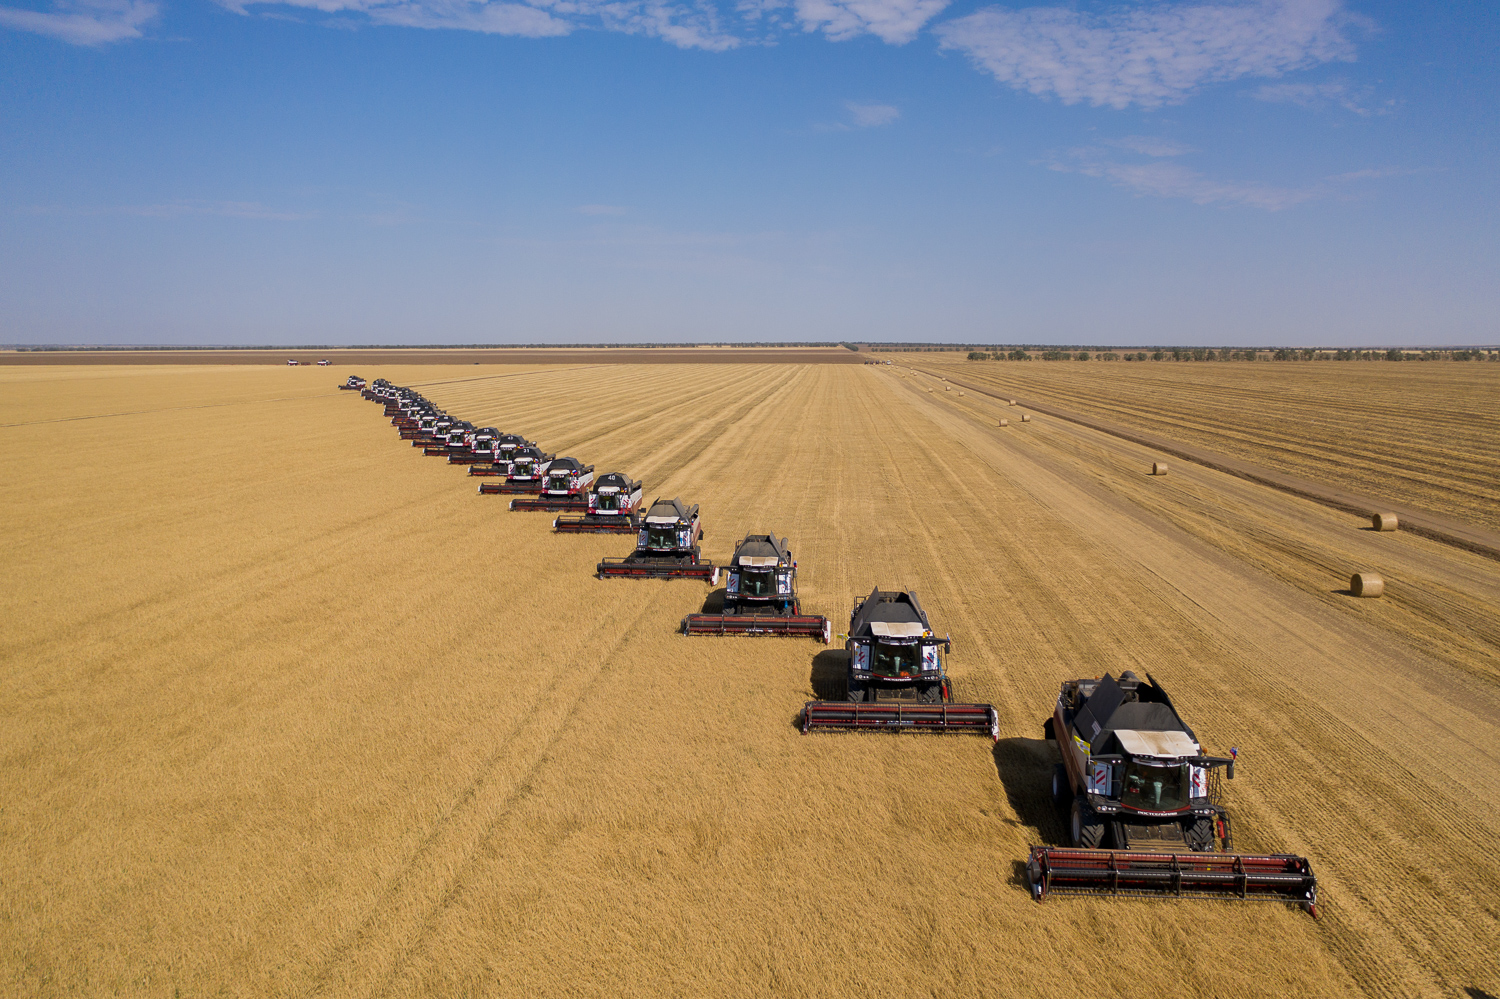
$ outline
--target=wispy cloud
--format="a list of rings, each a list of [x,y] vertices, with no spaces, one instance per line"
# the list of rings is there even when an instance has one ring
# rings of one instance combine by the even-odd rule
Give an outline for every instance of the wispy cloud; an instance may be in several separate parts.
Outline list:
[[[623,216],[629,211],[626,207],[597,204],[579,205],[576,210],[581,214],[591,216]]]
[[[1312,110],[1320,110],[1333,106],[1361,116],[1388,113],[1398,105],[1396,100],[1388,100],[1378,105],[1373,100],[1373,87],[1355,87],[1346,81],[1338,80],[1318,84],[1290,83],[1263,85],[1253,92],[1252,96],[1264,102],[1290,104]]]
[[[1127,136],[1117,139],[1109,139],[1103,140],[1105,144],[1123,150],[1153,157],[1173,157],[1199,151],[1191,147],[1167,139],[1139,136]]]
[[[148,0],[57,0],[48,12],[0,5],[0,27],[30,32],[51,37],[71,44],[93,46],[142,37],[141,28],[157,16],[159,9],[157,4]]]
[[[1355,49],[1345,30],[1359,19],[1343,10],[1342,0],[1243,0],[1193,5],[1158,3],[1116,7],[1098,16],[1064,7],[990,8],[944,23],[935,29],[944,47],[960,51],[1002,83],[1038,96],[1054,96],[1066,104],[1085,102],[1096,106],[1153,108],[1181,101],[1201,86],[1249,77],[1271,77],[1330,61],[1353,60]]]
[[[1324,192],[1318,187],[1296,188],[1279,187],[1253,182],[1215,180],[1176,162],[1120,163],[1095,155],[1090,151],[1080,151],[1071,158],[1052,162],[1049,166],[1053,170],[1100,178],[1144,196],[1188,200],[1200,205],[1222,204],[1247,206],[1272,211],[1279,211],[1317,198]]]
[[[948,6],[950,0],[796,0],[796,15],[805,31],[820,31],[832,40],[847,40],[868,32],[888,43],[900,45],[911,41],[924,26]]]
[[[853,126],[859,128],[879,127],[892,123],[900,117],[901,111],[894,106],[882,104],[863,104],[852,102],[846,102],[846,108],[850,115]]]

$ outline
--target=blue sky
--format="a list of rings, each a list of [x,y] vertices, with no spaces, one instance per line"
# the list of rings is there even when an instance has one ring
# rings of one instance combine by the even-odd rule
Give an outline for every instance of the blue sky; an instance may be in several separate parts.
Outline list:
[[[1500,340],[1499,96],[1500,4],[1219,0],[992,4],[937,0],[745,0],[741,2],[344,0],[262,3],[200,0],[0,0],[0,343],[412,343],[871,339],[1094,344],[1493,344]]]

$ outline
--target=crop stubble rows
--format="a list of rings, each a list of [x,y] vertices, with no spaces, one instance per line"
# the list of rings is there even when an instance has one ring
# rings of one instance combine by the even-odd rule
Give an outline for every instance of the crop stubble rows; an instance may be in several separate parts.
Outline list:
[[[806,365],[505,370],[503,378],[429,367],[386,371],[475,422],[529,434],[550,449],[645,478],[647,490],[703,504],[707,554],[721,559],[747,529],[787,534],[800,562],[804,604],[843,623],[851,599],[876,584],[917,588],[938,627],[953,633],[959,697],[996,703],[1005,737],[993,751],[981,740],[799,735],[792,722],[800,703],[839,671],[838,654],[804,641],[681,638],[674,628],[707,594],[702,584],[594,580],[590,568],[629,539],[551,536],[545,515],[508,514],[461,473],[402,445],[368,402],[307,392],[303,372],[194,373],[177,395],[203,405],[202,384],[278,401],[198,409],[183,437],[172,392],[155,389],[157,413],[4,430],[7,592],[4,863],[5,974],[26,991],[329,994],[899,994],[1072,995],[1082,979],[1109,989],[1215,995],[1441,994],[1499,986],[1482,957],[1496,948],[1496,714],[1493,573],[1473,558],[1415,538],[1364,535],[1346,517],[1204,470],[1159,481],[1135,474],[1143,454],[1105,436],[1044,423],[998,432],[982,402],[921,393],[892,372]],[[1039,727],[1061,678],[1148,668],[1165,682],[1211,749],[1243,753],[1231,800],[1241,848],[1306,851],[1328,887],[1322,923],[1277,906],[1059,900],[1036,907],[1015,879],[1026,844],[1062,835],[1045,793],[1051,757]],[[1332,592],[1338,560],[1380,554],[1397,567],[1390,599],[1358,602]],[[61,374],[47,393],[95,413],[147,410],[125,379],[108,388]],[[101,444],[89,474],[41,456]],[[1098,962],[1126,939],[1130,962]]]

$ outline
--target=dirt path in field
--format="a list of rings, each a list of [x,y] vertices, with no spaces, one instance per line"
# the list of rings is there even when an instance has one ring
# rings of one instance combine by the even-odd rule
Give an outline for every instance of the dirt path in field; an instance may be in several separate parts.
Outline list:
[[[346,393],[289,398],[295,371],[222,374],[216,386],[246,403],[196,413],[194,429],[233,462],[177,447],[178,417],[156,412],[100,421],[0,428],[3,598],[0,853],[0,979],[18,994],[539,995],[874,995],[1073,996],[1082,980],[1104,994],[1456,996],[1469,988],[1500,994],[1500,864],[1489,847],[1500,827],[1500,577],[1491,561],[1414,535],[1365,532],[1357,518],[1247,480],[1193,465],[1154,479],[1142,446],[1052,417],[1000,430],[993,400],[944,392],[902,372],[852,365],[537,367],[500,380],[432,367],[360,372],[416,382],[453,413],[646,481],[646,492],[702,504],[708,555],[721,562],[747,530],[785,535],[798,556],[803,606],[844,626],[851,601],[877,585],[915,588],[939,630],[953,634],[957,694],[999,709],[1002,739],[799,734],[801,702],[840,684],[843,652],[806,640],[681,637],[677,623],[711,595],[704,583],[593,579],[594,562],[629,549],[629,537],[550,534],[551,515],[510,513],[459,470],[402,443],[377,408]],[[1018,873],[1028,843],[1061,841],[1041,725],[1062,679],[1127,669],[1160,679],[1210,751],[1241,753],[1229,800],[1241,849],[1304,852],[1321,879],[1323,920],[1269,902],[1030,900]],[[27,407],[91,412],[196,400],[204,386],[157,373],[100,382],[91,372],[46,383]],[[1340,592],[1354,568],[1380,571],[1388,596],[1360,601]],[[87,474],[37,455],[99,447]]]

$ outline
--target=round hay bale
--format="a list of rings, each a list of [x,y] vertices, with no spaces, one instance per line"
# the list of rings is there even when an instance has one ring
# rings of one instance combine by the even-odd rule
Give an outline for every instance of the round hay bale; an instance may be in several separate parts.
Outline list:
[[[964,391],[960,391],[956,394],[960,397],[964,397],[965,395]]]
[[[1398,530],[1398,519],[1396,515],[1387,513],[1377,513],[1372,516],[1372,526],[1375,531],[1383,532],[1394,531]]]
[[[1008,427],[1009,423],[1008,419],[998,419],[998,426],[1003,428],[1004,427]]]
[[[1372,573],[1355,573],[1351,578],[1349,587],[1354,596],[1359,597],[1374,598],[1382,596],[1384,591],[1384,581],[1379,575]]]
[[[1021,417],[1021,422],[1031,422],[1032,418],[1030,414],[1023,414]]]
[[[1013,406],[1018,405],[1018,401],[1014,399],[1010,399],[1006,401],[1008,405]]]
[[[1154,462],[1152,468],[1151,475],[1164,475],[1168,474],[1168,464],[1160,462]]]
[[[945,385],[945,391],[952,391],[951,387]]]

